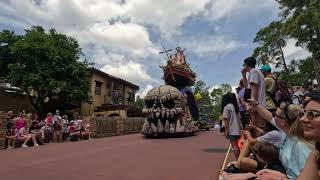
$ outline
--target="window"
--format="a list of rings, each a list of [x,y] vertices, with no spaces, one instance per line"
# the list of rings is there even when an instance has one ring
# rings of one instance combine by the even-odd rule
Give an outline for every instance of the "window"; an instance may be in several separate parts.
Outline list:
[[[95,92],[96,95],[101,95],[102,84],[104,84],[102,82],[98,81],[96,81]]]
[[[131,102],[132,100],[132,92],[128,92],[128,102]]]

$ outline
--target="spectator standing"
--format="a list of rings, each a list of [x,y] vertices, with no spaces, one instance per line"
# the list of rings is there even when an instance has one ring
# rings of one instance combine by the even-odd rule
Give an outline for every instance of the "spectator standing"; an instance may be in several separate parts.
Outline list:
[[[251,90],[251,99],[253,99],[257,101],[260,105],[264,107],[266,106],[265,95],[265,90],[264,77],[262,73],[258,70],[255,68],[256,64],[256,59],[253,57],[249,57],[244,60],[244,62],[242,72],[243,83],[245,87]],[[266,121],[263,120],[259,114],[253,111],[251,111],[251,115],[253,124],[260,128],[264,130],[266,129]],[[248,78],[247,77],[246,73],[249,73]]]
[[[242,126],[240,119],[239,109],[236,97],[234,93],[229,92],[223,96],[222,101],[222,111],[223,117],[225,124],[225,133],[227,137],[230,141],[233,149],[234,149],[234,155],[236,159],[238,158],[240,151],[237,143],[240,138],[241,130],[243,129]]]
[[[60,115],[60,111],[58,110],[56,110],[56,113],[53,117],[53,121],[54,123],[57,122],[60,124],[62,121],[62,117]]]
[[[275,94],[277,86],[277,83],[275,78],[272,74],[271,72],[271,68],[268,64],[264,64],[260,69],[264,76],[265,89],[266,93],[265,97],[266,103],[266,109],[273,113],[276,111],[277,107],[277,105],[275,99]]]
[[[241,123],[242,121],[242,126],[245,127],[249,124],[249,118],[246,110],[246,106],[244,100],[244,96],[245,88],[243,83],[243,79],[241,79],[239,83],[238,101],[240,114]]]
[[[53,117],[53,122],[54,136],[54,140],[55,138],[57,142],[61,142],[62,140],[62,117],[60,115],[60,111],[58,110],[56,110],[56,114]]]

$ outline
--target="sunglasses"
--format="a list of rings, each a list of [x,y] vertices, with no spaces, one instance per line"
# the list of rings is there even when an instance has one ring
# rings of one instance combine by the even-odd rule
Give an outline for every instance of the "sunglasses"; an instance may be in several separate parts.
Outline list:
[[[272,114],[274,118],[277,117],[281,119],[287,120],[286,119],[286,118],[280,116],[275,113],[272,113]]]
[[[300,118],[306,115],[308,119],[312,120],[316,118],[320,117],[320,112],[314,111],[310,111],[304,110],[304,111],[299,113]]]

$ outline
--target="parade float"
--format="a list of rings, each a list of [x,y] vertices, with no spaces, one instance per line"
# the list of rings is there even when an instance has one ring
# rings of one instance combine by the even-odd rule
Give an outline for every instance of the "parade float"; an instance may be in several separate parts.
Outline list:
[[[196,74],[191,69],[189,65],[186,61],[186,58],[184,54],[185,49],[183,50],[178,46],[174,55],[169,54],[169,50],[164,49],[164,51],[159,53],[165,53],[168,59],[166,66],[160,66],[162,69],[164,74],[163,78],[165,82],[165,85],[161,85],[150,90],[144,98],[145,106],[141,112],[147,117],[142,129],[142,134],[148,137],[159,137],[177,135],[192,135],[202,128],[209,124],[203,121],[203,117],[200,115],[198,106],[192,89],[190,88],[195,84]]]

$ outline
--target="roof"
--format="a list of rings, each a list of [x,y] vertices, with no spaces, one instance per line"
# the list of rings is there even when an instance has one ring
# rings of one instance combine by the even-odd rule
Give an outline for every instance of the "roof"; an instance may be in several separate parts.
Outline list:
[[[108,74],[93,67],[90,69],[91,71],[92,72],[102,75],[102,76],[116,80],[122,83],[135,89],[135,90],[139,90],[139,86],[134,84],[130,82],[115,76]]]

